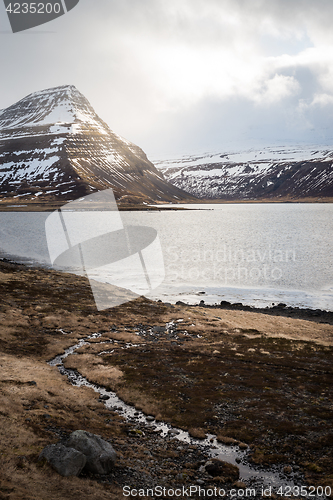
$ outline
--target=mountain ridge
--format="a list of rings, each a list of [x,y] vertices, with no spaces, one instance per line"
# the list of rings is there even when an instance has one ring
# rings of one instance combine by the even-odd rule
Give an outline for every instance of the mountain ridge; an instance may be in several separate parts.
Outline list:
[[[235,151],[220,153],[207,153],[155,162],[155,164],[169,182],[178,187],[201,199],[232,201],[270,200],[275,201],[284,200],[319,198],[333,198],[333,149],[329,147],[306,145],[290,147],[268,147],[243,151]]]

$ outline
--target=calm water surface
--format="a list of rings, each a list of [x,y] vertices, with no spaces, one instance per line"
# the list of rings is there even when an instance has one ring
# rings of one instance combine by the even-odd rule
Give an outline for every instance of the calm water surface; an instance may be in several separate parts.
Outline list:
[[[180,300],[191,303],[198,303],[201,299],[210,304],[226,300],[260,306],[283,302],[289,305],[333,310],[333,204],[222,204],[190,206],[191,210],[132,212],[120,212],[124,225],[138,225],[154,227],[158,232],[164,256],[166,276],[162,285],[154,291],[151,297],[173,302]],[[0,247],[2,255],[9,255],[26,259],[32,263],[50,264],[44,230],[44,223],[49,213],[0,213]]]

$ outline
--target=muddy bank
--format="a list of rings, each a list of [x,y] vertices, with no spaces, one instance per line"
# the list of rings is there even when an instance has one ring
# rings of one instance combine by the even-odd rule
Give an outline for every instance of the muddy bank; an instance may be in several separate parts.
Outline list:
[[[91,389],[74,387],[53,367],[47,366],[47,361],[88,335],[98,331],[102,337],[88,346],[84,346],[66,360],[66,366],[78,370],[91,381],[114,390],[125,400],[148,414],[190,431],[193,436],[217,435],[220,441],[234,446],[247,445],[246,460],[256,468],[279,467],[308,485],[332,485],[332,349],[333,329],[331,325],[306,320],[275,316],[249,311],[166,305],[141,299],[107,311],[97,312],[88,283],[84,278],[0,261],[0,361],[1,369],[0,392],[0,463],[1,475],[0,498],[14,500],[38,498],[45,499],[81,498],[102,499],[122,498],[123,485],[146,487],[156,485],[171,487],[194,484],[199,480],[207,487],[221,485],[229,488],[236,484],[218,476],[201,475],[200,469],[209,457],[201,448],[161,437],[150,428],[125,421],[115,410],[107,409]],[[96,477],[62,478],[47,466],[39,467],[37,458],[43,446],[63,439],[75,429],[84,429],[110,440],[120,455],[113,477]]]

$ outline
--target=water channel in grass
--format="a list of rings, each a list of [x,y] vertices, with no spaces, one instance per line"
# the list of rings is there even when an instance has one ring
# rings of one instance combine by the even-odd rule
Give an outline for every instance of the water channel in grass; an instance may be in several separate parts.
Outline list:
[[[95,333],[81,340],[76,344],[66,349],[64,353],[57,356],[48,362],[49,365],[58,367],[60,373],[67,376],[71,384],[75,386],[82,386],[91,388],[102,397],[109,397],[104,402],[106,408],[115,411],[125,418],[129,422],[135,424],[141,424],[149,427],[153,429],[163,437],[167,437],[198,446],[198,447],[207,449],[210,456],[230,463],[236,465],[239,469],[241,479],[246,481],[250,479],[256,480],[265,487],[269,487],[276,488],[289,486],[292,488],[297,486],[298,481],[291,476],[288,479],[282,471],[282,467],[277,467],[273,470],[263,469],[259,470],[254,467],[249,465],[246,460],[246,451],[240,449],[236,446],[227,446],[217,441],[216,436],[208,434],[205,439],[196,439],[192,437],[184,430],[172,427],[169,423],[158,421],[138,410],[133,406],[127,404],[123,401],[113,392],[90,382],[75,370],[65,368],[63,361],[67,357],[85,345],[89,345],[91,339],[94,339],[94,345],[96,345],[96,339],[103,334]],[[139,345],[127,344],[122,348],[134,348]],[[101,341],[102,344],[106,342]]]

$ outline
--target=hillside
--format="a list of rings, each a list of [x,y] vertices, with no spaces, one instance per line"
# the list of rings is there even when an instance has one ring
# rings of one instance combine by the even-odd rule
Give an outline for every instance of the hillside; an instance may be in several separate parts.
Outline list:
[[[178,159],[154,162],[157,167],[174,186],[184,190],[196,197],[204,199],[237,200],[257,200],[264,199],[277,200],[284,199],[333,198],[333,150],[328,148],[296,146],[298,147],[273,147],[247,151],[189,156]]]

